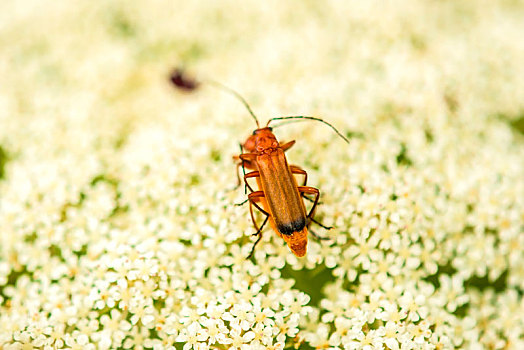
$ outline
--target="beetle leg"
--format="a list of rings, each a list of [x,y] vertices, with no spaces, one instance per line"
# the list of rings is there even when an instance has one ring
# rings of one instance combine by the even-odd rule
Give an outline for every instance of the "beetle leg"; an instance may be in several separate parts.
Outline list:
[[[313,222],[325,229],[328,230],[332,229],[334,227],[330,226],[326,226],[321,223],[317,221],[312,217],[308,218]]]
[[[316,239],[319,240],[330,240],[330,238],[328,237],[324,237],[319,235],[312,230],[310,229],[307,231],[312,234],[311,235]]]
[[[260,177],[260,175],[259,171],[253,171],[247,174],[244,174],[244,180],[245,184],[249,189],[251,192],[251,193],[255,192],[252,188],[247,181],[247,178],[258,177]]]
[[[241,179],[239,175],[239,168],[244,165],[243,164],[238,157],[239,156],[234,156],[233,159],[238,161],[236,165],[236,169],[235,173],[237,178],[237,182],[236,186],[235,186],[230,190],[232,191],[236,190],[241,184]]]
[[[262,235],[260,231],[261,231],[264,226],[267,222],[269,218],[269,216],[267,216],[264,221],[262,225],[256,235],[258,235],[258,239],[255,242],[250,253],[246,258],[246,260],[250,259],[252,256],[254,252],[256,246],[260,241],[262,239]]]
[[[304,195],[302,195],[302,199],[303,198],[309,201],[309,202],[313,202],[315,201],[310,198]]]
[[[246,176],[245,167],[252,168],[252,161],[256,159],[256,154],[252,153],[242,153],[237,157],[241,160],[240,161],[242,168],[244,177]],[[247,189],[248,185],[246,181],[245,183],[245,194],[247,194]],[[242,144],[240,144],[239,143],[241,152],[242,152]],[[237,169],[237,177],[238,175],[238,167]],[[238,179],[239,184],[240,183],[240,179]],[[249,189],[253,192],[251,188]]]
[[[241,154],[238,157],[239,161],[240,159],[240,164],[238,164],[242,166],[243,175],[245,176],[245,165],[243,160],[241,157],[243,149],[242,145],[240,142],[239,144]],[[240,178],[238,174],[238,165],[237,168],[237,174],[238,186],[236,187],[240,186],[241,183]],[[245,194],[247,194],[247,187],[245,184]]]
[[[301,168],[295,165],[290,165],[290,169],[292,174],[297,174],[304,175],[304,181],[302,185],[302,186],[306,186],[307,182],[307,172]]]
[[[298,189],[301,194],[311,194],[315,195],[315,197],[313,205],[310,211],[306,217],[311,218],[318,203],[319,198],[320,194],[319,190],[315,188],[307,186],[298,186]]]
[[[234,161],[237,165],[237,167],[243,167],[251,170],[255,170],[256,168],[256,167],[253,162],[253,160],[243,159],[238,155],[232,157]]]
[[[239,155],[239,158],[244,161],[252,161],[256,159],[257,155],[256,153],[243,153]]]
[[[309,220],[317,224],[327,230],[334,228],[332,227],[326,226],[322,224],[314,219],[314,212],[318,203],[320,193],[318,189],[311,187],[303,186],[299,186],[298,188],[300,193],[312,194],[316,196],[315,197],[314,203],[307,217]],[[312,232],[311,232],[314,237],[320,239],[328,239],[317,235],[316,233]]]
[[[246,188],[250,188],[249,189],[251,193],[250,194],[255,192],[257,191],[254,191],[247,181],[247,178],[258,177],[260,176],[258,171],[253,171],[247,174],[244,174],[244,180]],[[234,205],[240,206],[246,203],[249,199],[249,196],[246,200],[240,203]]]
[[[245,200],[240,203],[236,203],[233,205],[237,206],[241,206],[245,204],[249,199],[247,199]]]
[[[251,169],[255,169],[251,161],[241,160],[239,156],[233,156],[233,160],[237,161],[236,167],[236,171],[235,171],[237,179],[237,184],[229,191],[233,191],[237,189],[241,184],[241,178],[239,174],[239,168],[242,167],[242,172],[244,177],[246,174],[245,170],[246,168]],[[246,186],[245,192],[247,195],[247,188]]]
[[[280,147],[283,151],[287,151],[289,149],[294,145],[296,141],[295,140],[291,140],[293,141],[290,141],[286,143],[280,145]]]
[[[270,214],[260,207],[256,202],[258,202],[261,197],[265,197],[265,195],[263,191],[257,191],[250,193],[248,196],[248,198],[253,205],[260,211],[267,216],[270,216]]]
[[[261,209],[256,202],[260,201],[260,198],[265,197],[263,191],[257,191],[249,194],[248,199],[250,203],[250,213],[252,220],[254,226],[257,231],[253,236],[258,236],[257,240],[256,240],[250,253],[246,259],[250,259],[253,254],[256,246],[260,241],[262,237],[262,230],[267,222],[269,218],[269,213]],[[256,223],[253,212],[252,207],[254,206],[267,216],[266,217],[260,228]]]
[[[304,181],[302,185],[302,186],[306,186],[307,182],[307,172],[301,168],[295,165],[290,165],[290,169],[292,173],[293,174],[297,174],[304,175]],[[312,199],[302,194],[302,197],[310,202],[315,202]]]
[[[241,184],[241,180],[238,171],[240,166],[241,167],[242,165],[243,171],[244,176],[245,174],[245,165],[243,159],[242,161],[239,155],[237,156],[233,156],[233,160],[237,163],[236,165],[236,169],[237,185],[231,190],[236,190]],[[242,144],[240,142],[239,144],[240,150],[240,154],[242,154],[243,150]],[[247,189],[245,189],[245,193],[247,193]]]
[[[250,213],[252,220],[254,226],[258,233],[259,229],[259,228],[256,222],[253,212],[253,205],[255,205],[254,203],[260,200],[261,199],[259,198],[264,196],[264,193],[261,191],[256,191],[258,192],[253,192],[249,195],[247,200],[248,200],[250,204],[249,207]]]

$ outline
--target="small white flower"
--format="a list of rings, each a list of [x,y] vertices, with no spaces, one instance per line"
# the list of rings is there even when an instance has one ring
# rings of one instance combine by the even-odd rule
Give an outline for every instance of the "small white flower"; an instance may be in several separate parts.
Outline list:
[[[208,334],[198,323],[194,322],[189,325],[185,330],[180,333],[176,339],[177,342],[184,342],[184,350],[193,349],[197,349],[199,345],[206,341],[208,338]]]

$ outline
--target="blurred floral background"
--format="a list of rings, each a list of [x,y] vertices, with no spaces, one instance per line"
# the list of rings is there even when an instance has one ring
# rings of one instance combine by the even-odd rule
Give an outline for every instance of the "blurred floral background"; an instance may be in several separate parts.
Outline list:
[[[2,0],[0,12],[0,349],[486,349],[524,349],[524,39],[524,2],[516,0],[488,1],[172,1]],[[232,157],[255,126],[247,111],[231,96],[205,86],[191,94],[176,91],[168,81],[174,67],[184,67],[195,76],[220,81],[242,93],[263,122],[271,117],[302,114],[319,116],[337,126],[351,141],[349,146],[323,125],[303,122],[274,130],[280,141],[298,140],[287,159],[308,171],[308,183],[322,191],[316,218],[335,229],[313,229],[330,240],[309,242],[306,258],[296,258],[273,232],[267,229],[251,260],[246,260],[255,238],[247,207],[233,205],[245,199],[244,188],[233,189],[237,181]]]

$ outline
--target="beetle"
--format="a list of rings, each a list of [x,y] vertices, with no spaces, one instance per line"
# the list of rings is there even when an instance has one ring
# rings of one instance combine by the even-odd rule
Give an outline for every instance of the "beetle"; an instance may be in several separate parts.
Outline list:
[[[308,116],[290,116],[271,118],[264,127],[260,127],[259,122],[246,100],[234,90],[216,81],[206,81],[209,83],[233,95],[242,102],[258,126],[241,146],[241,154],[233,158],[237,161],[237,177],[239,167],[242,166],[245,188],[250,190],[247,200],[249,204],[250,215],[258,237],[247,259],[253,255],[256,246],[262,238],[262,230],[268,221],[273,230],[285,241],[291,251],[298,257],[303,257],[307,252],[308,228],[313,221],[326,229],[330,229],[314,220],[314,215],[320,196],[320,191],[316,188],[307,186],[307,172],[298,166],[289,164],[284,153],[295,144],[295,140],[280,144],[270,126],[271,122],[279,120],[298,121],[298,119],[314,120],[325,124],[332,128],[337,134],[349,144],[349,140],[345,137],[333,126],[320,118]],[[176,79],[171,78],[172,83],[183,89],[195,89],[199,84],[184,77],[180,70],[176,70]],[[253,206],[266,216],[262,224],[258,227],[253,210]],[[307,213],[304,199],[309,195],[315,196],[311,209]],[[255,191],[248,182],[248,178],[255,178],[259,189]],[[304,182],[300,187],[297,183],[295,175],[304,175]],[[245,168],[251,171],[246,175]],[[318,237],[311,231],[314,236]]]
[[[244,152],[236,158],[240,161],[236,164],[252,171],[244,175],[244,182],[250,191],[248,197],[250,213],[258,237],[248,258],[252,255],[256,246],[262,238],[262,229],[268,221],[273,230],[286,242],[290,250],[298,257],[303,257],[307,250],[307,244],[308,228],[311,222],[315,222],[325,228],[330,229],[314,220],[314,213],[320,197],[320,191],[316,188],[307,186],[307,172],[298,166],[289,164],[284,153],[295,144],[295,140],[280,144],[273,132],[270,123],[275,120],[296,119],[307,119],[320,121],[332,126],[319,118],[304,116],[289,116],[270,119],[265,127],[260,127],[256,118],[257,128],[242,146]],[[253,212],[253,205],[266,216],[261,226],[257,225]],[[307,212],[303,201],[309,195],[315,196],[311,209]],[[248,178],[255,178],[259,189],[254,191],[248,182]],[[304,175],[304,181],[303,185],[298,185],[294,175]],[[314,233],[309,231],[318,238]]]

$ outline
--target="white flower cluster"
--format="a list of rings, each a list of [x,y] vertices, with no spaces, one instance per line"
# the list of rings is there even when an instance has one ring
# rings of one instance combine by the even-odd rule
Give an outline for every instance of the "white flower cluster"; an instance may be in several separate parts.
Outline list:
[[[0,3],[0,76],[0,349],[387,349],[524,349],[524,145],[523,138],[524,84],[523,5],[517,2],[334,1],[295,3],[238,1],[209,2],[115,1],[111,2],[7,0]],[[237,88],[265,116],[319,114],[352,140],[347,146],[323,125],[297,123],[274,130],[281,141],[297,140],[287,159],[308,171],[308,184],[319,188],[322,194],[315,218],[334,229],[327,231],[312,223],[311,229],[328,240],[310,238],[306,257],[297,259],[274,232],[267,228],[251,259],[246,261],[255,240],[247,206],[234,205],[245,199],[243,187],[238,187],[232,157],[255,125],[237,100],[204,86],[191,94],[177,92],[169,84],[170,69],[185,64],[204,78],[217,79]]]

